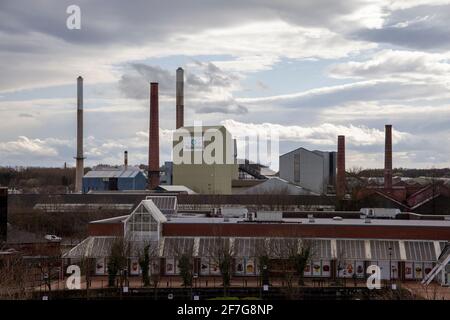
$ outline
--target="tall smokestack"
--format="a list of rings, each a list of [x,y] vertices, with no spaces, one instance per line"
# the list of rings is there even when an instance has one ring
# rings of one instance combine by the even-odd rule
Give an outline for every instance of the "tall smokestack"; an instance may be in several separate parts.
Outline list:
[[[150,85],[150,117],[149,140],[149,155],[148,178],[148,189],[152,190],[156,188],[160,184],[159,167],[159,124],[158,87],[158,83],[153,83],[153,81]]]
[[[124,151],[124,165],[126,169],[128,166],[128,151]]]
[[[7,241],[7,208],[8,192],[8,188],[0,188],[0,244]]]
[[[392,125],[385,125],[385,157],[384,178],[384,188],[387,189],[391,189],[392,187]]]
[[[77,146],[76,167],[75,192],[82,192],[82,180],[84,173],[84,168],[83,145],[83,79],[80,75],[77,79]]]
[[[346,189],[345,165],[345,136],[339,134],[338,139],[337,164],[337,169],[336,190],[336,194],[339,199],[342,199],[345,193]]]
[[[180,66],[176,71],[176,129],[177,129],[184,126],[184,71]]]

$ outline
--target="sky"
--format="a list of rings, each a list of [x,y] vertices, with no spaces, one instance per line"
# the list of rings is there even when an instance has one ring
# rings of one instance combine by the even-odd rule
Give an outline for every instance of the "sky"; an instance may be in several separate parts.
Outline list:
[[[1,0],[0,9],[0,166],[53,166],[74,165],[76,126],[76,78],[82,74],[84,81],[85,165],[122,164],[123,150],[128,150],[130,164],[148,163],[149,82],[160,82],[160,162],[171,160],[171,137],[175,124],[175,70],[181,66],[185,71],[185,126],[200,120],[206,125],[225,125],[234,136],[274,131],[279,136],[281,154],[299,147],[328,151],[336,150],[337,135],[346,135],[347,167],[382,168],[384,163],[384,124],[393,124],[393,167],[424,168],[450,167],[450,0],[385,0],[307,1],[229,0],[165,1],[73,0]],[[81,9],[81,29],[67,29],[67,7],[74,4]]]

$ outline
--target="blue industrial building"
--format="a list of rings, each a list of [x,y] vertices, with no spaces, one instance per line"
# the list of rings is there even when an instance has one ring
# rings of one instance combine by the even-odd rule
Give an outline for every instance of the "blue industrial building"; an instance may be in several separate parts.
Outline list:
[[[107,168],[95,169],[86,173],[83,178],[83,193],[86,193],[90,191],[113,191],[136,190],[145,190],[147,186],[147,177],[143,171],[136,167],[121,167],[119,168]]]

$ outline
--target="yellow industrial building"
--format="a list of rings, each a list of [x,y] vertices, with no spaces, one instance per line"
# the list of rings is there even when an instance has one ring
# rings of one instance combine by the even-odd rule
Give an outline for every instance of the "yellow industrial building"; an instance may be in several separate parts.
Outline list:
[[[173,141],[173,185],[183,185],[198,193],[205,194],[232,194],[232,180],[238,178],[238,166],[236,158],[236,151],[235,143],[231,135],[224,126],[196,126],[192,127],[181,127],[174,132]]]

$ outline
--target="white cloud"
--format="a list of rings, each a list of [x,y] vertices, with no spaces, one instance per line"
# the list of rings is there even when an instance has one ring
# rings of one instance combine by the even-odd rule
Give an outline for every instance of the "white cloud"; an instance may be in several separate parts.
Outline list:
[[[4,157],[14,156],[18,156],[32,157],[36,156],[41,157],[53,157],[58,155],[57,150],[53,147],[48,145],[48,141],[37,139],[31,139],[27,137],[23,136],[19,136],[17,140],[13,141],[5,142],[0,142],[0,151]],[[56,141],[53,138],[52,141]]]
[[[416,51],[394,50],[383,50],[373,55],[371,58],[365,61],[353,61],[337,64],[330,67],[329,72],[331,76],[338,78],[375,79],[400,79],[428,81],[432,80],[447,83],[450,81],[450,54],[435,54]]]
[[[244,123],[232,120],[225,120],[221,122],[234,136],[257,135],[265,136],[270,132],[275,133],[281,140],[307,143],[319,146],[324,146],[336,145],[338,135],[345,135],[348,143],[354,146],[381,145],[384,144],[384,131],[378,129],[361,126],[347,125],[335,125],[330,123],[326,123],[316,126],[288,126],[271,123],[263,123],[259,124],[249,123]],[[393,135],[394,143],[399,143],[412,137],[409,133],[393,130]]]

